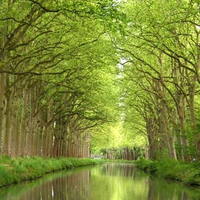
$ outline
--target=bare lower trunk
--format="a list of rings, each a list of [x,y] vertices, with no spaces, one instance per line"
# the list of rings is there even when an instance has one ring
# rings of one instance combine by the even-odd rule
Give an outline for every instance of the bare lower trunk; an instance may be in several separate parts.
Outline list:
[[[11,90],[9,88],[9,77],[7,74],[6,79],[6,96],[5,100],[6,104],[5,109],[5,128],[3,144],[3,152],[1,152],[5,155],[9,155],[10,145],[10,135],[11,119],[10,121],[11,117]]]
[[[10,144],[11,148],[10,149],[10,153],[12,157],[14,157],[18,156],[19,144],[19,113],[20,106],[19,103],[19,97],[17,92],[15,92],[15,96],[13,100],[11,121],[11,129]]]
[[[23,96],[22,100],[23,98],[22,105],[22,110],[21,125],[20,132],[19,149],[19,154],[20,156],[24,156],[25,152],[26,136],[27,125],[28,111],[28,94],[26,86],[24,86],[23,91]]]
[[[5,93],[5,74],[1,73],[0,74],[0,156],[2,153],[2,139],[4,134],[3,133],[3,126],[4,120],[3,122],[4,115],[4,111],[5,107],[4,103]]]

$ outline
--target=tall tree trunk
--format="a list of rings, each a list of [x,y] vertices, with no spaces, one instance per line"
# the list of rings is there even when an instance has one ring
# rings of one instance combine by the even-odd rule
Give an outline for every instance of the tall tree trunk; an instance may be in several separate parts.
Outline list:
[[[196,155],[193,156],[197,156],[200,155],[200,130],[197,130],[197,126],[195,108],[195,97],[196,87],[197,81],[199,74],[198,75],[200,68],[200,55],[198,55],[197,60],[196,68],[197,74],[194,74],[189,81],[189,101],[188,101],[190,113],[191,125],[192,128],[194,133],[195,133],[194,138],[196,151]]]
[[[22,108],[21,125],[20,132],[19,149],[19,154],[20,156],[24,156],[25,154],[26,136],[27,127],[28,115],[28,92],[27,87],[24,81],[23,93],[22,98]]]
[[[195,154],[199,155],[199,160],[200,158],[200,130],[197,130],[198,131],[196,135],[195,136],[196,145],[195,143],[196,148],[196,152],[198,152]],[[197,60],[197,66],[196,64],[197,68],[197,75],[196,75],[198,79],[199,77],[200,63],[200,55],[198,55]],[[196,122],[194,125],[196,126]],[[193,103],[192,105],[194,105]],[[197,127],[195,128],[197,129]],[[193,109],[194,111],[194,108]]]
[[[14,157],[18,156],[19,142],[19,117],[20,113],[18,112],[22,111],[20,109],[20,97],[18,89],[18,82],[16,82],[13,89],[14,91],[14,97],[12,99],[12,112],[11,110],[12,115],[10,121],[11,119],[11,129],[10,144],[11,148],[10,149],[10,153],[12,157]]]
[[[2,153],[2,139],[4,134],[3,133],[4,127],[3,129],[4,119],[3,121],[4,117],[5,104],[4,100],[5,102],[5,75],[4,73],[0,73],[0,156]]]
[[[152,118],[148,118],[147,120],[146,118],[146,129],[148,134],[149,150],[148,149],[149,154],[149,158],[156,160],[159,158],[160,146],[158,140],[159,140],[158,135],[158,129],[156,127],[157,122]]]
[[[7,73],[6,78],[6,87],[5,91],[6,93],[5,98],[6,96],[5,100],[6,104],[5,109],[5,129],[4,133],[3,148],[3,152],[1,152],[5,155],[9,155],[10,145],[10,135],[11,119],[10,121],[11,117],[11,92],[12,92],[10,88],[9,89],[10,83],[9,76]]]

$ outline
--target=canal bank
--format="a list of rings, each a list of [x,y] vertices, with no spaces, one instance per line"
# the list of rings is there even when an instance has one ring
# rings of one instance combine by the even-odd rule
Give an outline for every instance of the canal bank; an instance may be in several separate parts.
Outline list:
[[[7,156],[2,156],[0,159],[0,187],[6,186],[11,184],[18,183],[24,181],[31,180],[42,177],[46,174],[53,172],[62,170],[71,169],[78,167],[93,165],[101,164],[105,161],[100,159],[80,158],[54,158],[32,157],[25,157],[11,158]]]
[[[64,170],[45,175],[44,177],[32,181],[24,182],[6,187],[0,188],[0,200],[30,200],[41,199],[45,200],[54,199],[59,200],[63,199],[72,200],[96,200],[94,199],[103,200],[130,200],[134,199],[147,200],[153,200],[157,199],[168,200],[176,199],[183,200],[196,200],[200,199],[199,191],[194,187],[187,187],[179,183],[148,175],[148,174],[136,168],[134,164],[128,163],[106,163],[101,165],[80,167],[69,170]]]
[[[135,162],[137,168],[154,175],[157,176],[162,177],[166,179],[169,179],[184,183],[184,184],[189,185],[200,186],[200,162],[193,162],[189,163],[176,161],[174,160],[168,159],[157,161],[150,160],[142,158],[141,158],[136,161]]]

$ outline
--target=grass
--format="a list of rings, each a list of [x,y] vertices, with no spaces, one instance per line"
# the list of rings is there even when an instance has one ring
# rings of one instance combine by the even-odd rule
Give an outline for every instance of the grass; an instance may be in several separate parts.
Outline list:
[[[200,186],[200,164],[199,162],[193,163],[186,163],[173,160],[167,159],[163,161],[157,161],[147,160],[142,158],[136,161],[136,165],[138,168],[155,175],[169,179],[170,179],[182,182],[185,184],[191,185],[195,185]]]
[[[0,159],[0,187],[5,186],[23,181],[35,179],[44,176],[45,174],[53,172],[67,169],[71,169],[77,167],[93,165],[100,164],[104,162],[105,161],[100,159],[80,158],[54,158],[32,157],[25,157],[11,158],[7,156],[2,156]]]

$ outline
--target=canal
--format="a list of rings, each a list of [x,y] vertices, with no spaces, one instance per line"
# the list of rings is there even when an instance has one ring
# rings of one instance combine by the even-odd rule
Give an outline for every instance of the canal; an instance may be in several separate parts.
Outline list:
[[[200,195],[199,188],[191,187],[187,187],[175,182],[165,180],[150,176],[138,170],[131,164],[108,163],[106,164],[97,166],[80,168],[69,171],[63,171],[47,175],[44,177],[33,181],[25,182],[0,189],[0,200],[200,200]]]

